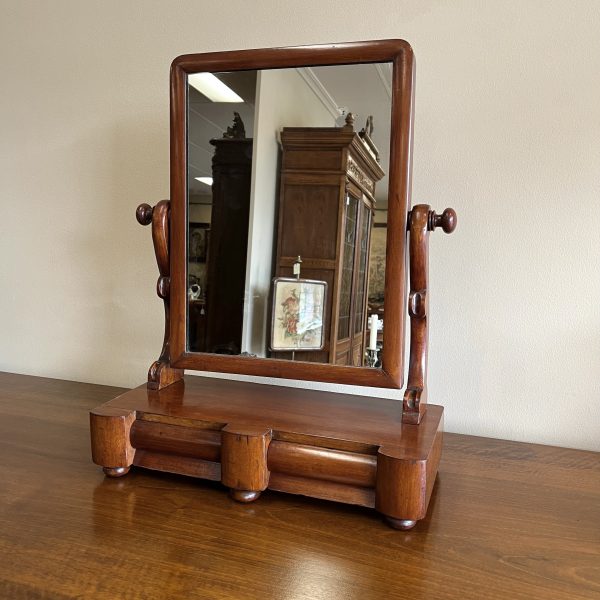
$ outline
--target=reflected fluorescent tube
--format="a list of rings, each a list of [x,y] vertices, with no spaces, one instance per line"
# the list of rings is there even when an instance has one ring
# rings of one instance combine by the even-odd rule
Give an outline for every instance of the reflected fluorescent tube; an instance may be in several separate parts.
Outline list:
[[[188,76],[188,83],[213,102],[243,103],[245,101],[230,88],[211,73],[206,72],[202,73],[195,73]]]
[[[195,177],[195,179],[204,184],[210,187],[213,183],[213,178],[211,177],[206,177],[202,176],[204,177]]]

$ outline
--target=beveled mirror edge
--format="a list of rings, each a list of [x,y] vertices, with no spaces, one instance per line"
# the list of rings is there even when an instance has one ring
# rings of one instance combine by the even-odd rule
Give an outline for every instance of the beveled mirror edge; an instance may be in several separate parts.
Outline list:
[[[404,382],[404,341],[407,300],[406,239],[407,216],[411,203],[412,142],[414,111],[414,56],[410,46],[404,39],[383,40],[182,55],[174,60],[171,67],[170,106],[170,162],[171,184],[170,237],[170,304],[169,363],[173,368],[355,385],[401,389]],[[186,342],[187,300],[186,221],[187,217],[186,168],[187,155],[186,90],[187,74],[191,72],[278,68],[374,62],[393,62],[390,142],[388,232],[386,247],[386,270],[384,294],[386,299],[386,330],[383,341],[383,364],[381,369],[282,360],[187,352]]]

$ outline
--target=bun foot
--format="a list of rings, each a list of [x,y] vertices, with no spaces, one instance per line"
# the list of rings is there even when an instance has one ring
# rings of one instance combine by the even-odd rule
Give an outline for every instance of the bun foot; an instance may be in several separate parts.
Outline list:
[[[130,467],[103,467],[103,471],[107,476],[112,477],[121,477],[125,475],[130,471]]]
[[[236,489],[230,489],[230,495],[235,501],[243,503],[247,503],[251,502],[255,500],[260,496],[261,492],[259,491],[240,490]]]
[[[416,525],[417,521],[415,520],[402,519],[398,519],[390,517],[385,517],[386,522],[394,529],[406,531],[412,529]]]

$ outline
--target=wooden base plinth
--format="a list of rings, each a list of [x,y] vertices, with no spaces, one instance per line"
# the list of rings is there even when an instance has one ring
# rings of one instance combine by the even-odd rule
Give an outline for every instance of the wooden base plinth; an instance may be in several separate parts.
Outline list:
[[[189,376],[161,390],[151,390],[145,385],[130,391],[91,412],[92,453],[94,462],[102,466],[109,476],[125,475],[131,465],[222,482],[236,501],[245,502],[256,500],[264,489],[270,489],[374,508],[396,529],[409,529],[426,514],[441,456],[443,424],[443,407],[429,404],[419,425],[402,423],[402,402],[375,398]]]

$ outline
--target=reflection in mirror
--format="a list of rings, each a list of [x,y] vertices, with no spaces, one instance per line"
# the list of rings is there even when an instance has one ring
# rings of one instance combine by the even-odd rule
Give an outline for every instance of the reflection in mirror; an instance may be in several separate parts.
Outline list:
[[[188,76],[188,351],[252,356],[356,366],[381,367],[384,314],[384,294],[392,69],[390,63],[379,63],[195,74]]]

